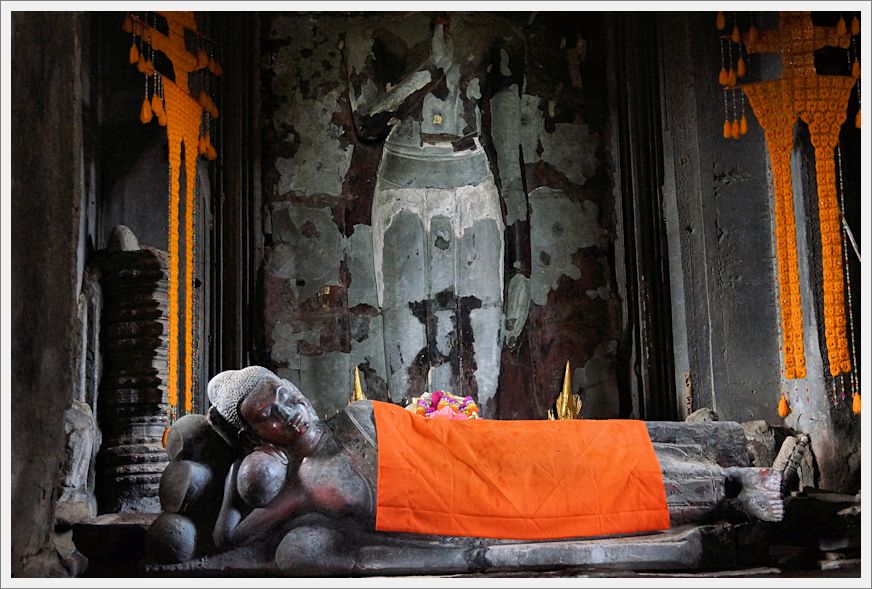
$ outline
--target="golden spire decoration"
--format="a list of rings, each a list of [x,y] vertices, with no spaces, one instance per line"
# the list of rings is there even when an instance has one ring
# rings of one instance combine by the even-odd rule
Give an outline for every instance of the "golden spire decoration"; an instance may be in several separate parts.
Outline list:
[[[563,386],[562,390],[556,401],[556,417],[553,410],[548,409],[548,420],[562,419],[578,419],[582,408],[582,403],[580,397],[572,393],[571,382],[570,364],[567,360],[565,371]]]
[[[355,366],[354,373],[354,388],[352,396],[349,403],[357,401],[367,400],[367,399],[363,392],[360,380],[359,371],[357,366]]]

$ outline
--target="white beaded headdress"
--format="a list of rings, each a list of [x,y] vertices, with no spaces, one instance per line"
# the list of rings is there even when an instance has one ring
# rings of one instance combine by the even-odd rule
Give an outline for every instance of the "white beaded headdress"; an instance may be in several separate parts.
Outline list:
[[[238,407],[243,398],[264,380],[278,380],[277,376],[268,369],[258,366],[251,366],[238,370],[230,370],[219,373],[210,380],[207,387],[207,391],[210,402],[214,405],[220,414],[231,424],[238,429],[244,429],[244,424],[238,413]]]

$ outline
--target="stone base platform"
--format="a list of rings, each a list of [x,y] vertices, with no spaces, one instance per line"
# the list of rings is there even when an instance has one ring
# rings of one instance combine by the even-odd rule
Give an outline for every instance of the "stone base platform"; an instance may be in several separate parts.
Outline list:
[[[141,573],[148,576],[227,577],[232,576],[390,576],[488,574],[574,570],[574,575],[587,568],[590,572],[645,571],[676,571],[723,570],[738,567],[742,543],[755,534],[747,534],[746,526],[717,523],[712,525],[686,526],[652,534],[592,539],[579,539],[531,542],[465,538],[450,538],[341,530],[344,545],[340,551],[344,570],[324,570],[322,558],[312,557],[317,561],[296,570],[281,571],[273,558],[274,550],[266,543],[246,547],[177,564],[142,563]]]

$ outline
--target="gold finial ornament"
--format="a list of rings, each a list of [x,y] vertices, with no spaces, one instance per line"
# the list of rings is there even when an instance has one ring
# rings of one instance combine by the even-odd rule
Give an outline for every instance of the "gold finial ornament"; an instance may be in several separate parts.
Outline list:
[[[556,401],[556,417],[554,411],[549,409],[548,416],[549,420],[560,419],[578,419],[582,408],[582,403],[580,397],[572,393],[571,382],[570,364],[567,360],[565,371],[563,386],[562,390]]]
[[[355,365],[354,376],[354,388],[352,396],[349,402],[362,401],[367,399],[363,392],[360,380],[358,367]]]

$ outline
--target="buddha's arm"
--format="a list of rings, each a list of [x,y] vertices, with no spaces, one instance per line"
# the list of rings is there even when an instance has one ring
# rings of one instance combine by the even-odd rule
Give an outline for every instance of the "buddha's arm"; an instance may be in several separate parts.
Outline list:
[[[243,518],[237,506],[237,501],[241,501],[237,489],[237,474],[241,460],[237,461],[228,472],[221,509],[213,533],[213,540],[217,547],[230,547],[244,544],[256,536],[275,527],[285,521],[299,509],[307,504],[306,495],[296,486],[287,485],[273,500],[263,507],[256,508]]]

